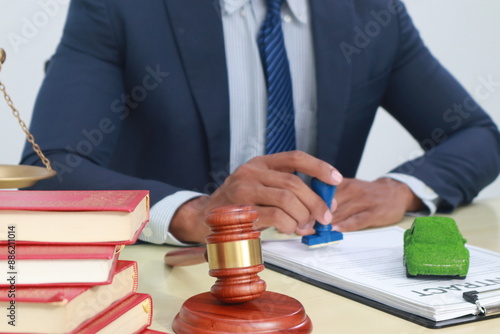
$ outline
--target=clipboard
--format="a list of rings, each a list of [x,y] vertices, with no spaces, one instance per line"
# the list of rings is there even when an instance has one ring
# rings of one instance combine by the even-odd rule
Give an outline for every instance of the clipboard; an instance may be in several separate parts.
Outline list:
[[[359,295],[313,279],[272,264],[265,262],[266,268],[294,278],[325,290],[358,302],[422,326],[432,329],[438,329],[463,324],[491,319],[500,317],[500,304],[496,305],[492,304],[487,307],[481,304],[480,296],[482,292],[472,291],[464,293],[463,298],[470,302],[465,295],[473,300],[474,304],[478,305],[479,314],[464,316],[452,319],[437,321],[419,316],[381,303]],[[494,290],[488,290],[483,292],[493,292],[500,298],[500,288]],[[484,314],[479,308],[480,306],[485,309]],[[498,313],[493,311],[498,309]]]
[[[486,317],[494,315],[500,315],[500,288],[495,289],[480,291],[480,292],[475,290],[463,293],[463,298],[467,301],[476,305],[478,309],[479,314]]]

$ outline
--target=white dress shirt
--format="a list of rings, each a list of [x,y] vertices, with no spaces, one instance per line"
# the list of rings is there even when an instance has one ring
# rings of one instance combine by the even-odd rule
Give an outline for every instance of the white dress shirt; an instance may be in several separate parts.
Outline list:
[[[231,173],[239,166],[255,156],[263,155],[265,151],[265,135],[267,108],[266,85],[257,43],[257,35],[266,14],[266,0],[220,0],[227,64],[230,104],[230,169]],[[291,73],[294,105],[297,149],[314,155],[316,144],[316,87],[314,61],[314,52],[308,0],[285,0],[282,9],[282,25]],[[182,244],[168,232],[169,224],[177,208],[187,201],[204,194],[188,191],[180,191],[159,201],[151,208],[150,221],[141,234],[140,239],[148,242],[159,243]],[[401,182],[418,184],[418,188],[426,187],[421,181],[410,176],[404,175],[398,178],[399,174],[387,175]],[[435,205],[430,207],[426,202],[431,212],[435,211]]]

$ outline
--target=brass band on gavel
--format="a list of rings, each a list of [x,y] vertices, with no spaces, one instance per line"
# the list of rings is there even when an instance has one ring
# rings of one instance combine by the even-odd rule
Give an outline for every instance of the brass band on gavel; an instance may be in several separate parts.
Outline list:
[[[207,244],[207,252],[209,265],[209,269],[226,269],[248,267],[263,264],[260,239],[252,239],[250,240],[243,240],[211,244]]]

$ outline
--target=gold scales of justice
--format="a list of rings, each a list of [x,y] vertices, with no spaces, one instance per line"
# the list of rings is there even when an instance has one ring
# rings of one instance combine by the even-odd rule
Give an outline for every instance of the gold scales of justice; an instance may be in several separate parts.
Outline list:
[[[31,144],[34,151],[38,155],[45,167],[22,165],[6,165],[0,164],[0,189],[19,188],[29,187],[37,182],[37,181],[55,176],[56,172],[51,168],[50,161],[45,156],[38,145],[36,144],[33,136],[29,131],[26,125],[20,116],[19,112],[15,107],[10,97],[7,93],[4,85],[0,80],[0,90],[3,94],[6,102],[12,111],[13,116],[17,119],[21,129],[25,132],[27,141]],[[0,72],[6,59],[6,52],[0,47]]]

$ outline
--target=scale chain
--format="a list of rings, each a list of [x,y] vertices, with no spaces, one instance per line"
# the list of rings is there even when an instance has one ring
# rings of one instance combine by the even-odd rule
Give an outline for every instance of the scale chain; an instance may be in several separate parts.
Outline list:
[[[38,144],[35,141],[34,136],[30,132],[24,121],[21,119],[19,111],[15,107],[12,100],[6,91],[4,84],[0,80],[0,90],[3,94],[7,105],[11,108],[13,116],[17,119],[20,126],[23,131],[26,135],[27,140],[31,144],[33,149],[47,169],[47,170],[52,171],[52,166],[51,168],[50,159],[46,158]],[[2,58],[1,56],[0,63],[0,72],[2,68],[2,64],[5,59],[4,52]]]

